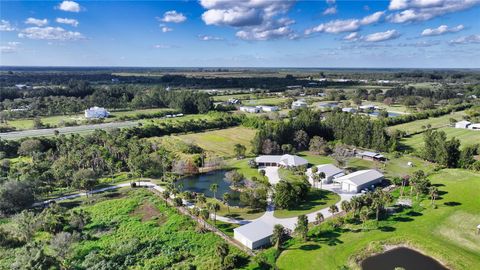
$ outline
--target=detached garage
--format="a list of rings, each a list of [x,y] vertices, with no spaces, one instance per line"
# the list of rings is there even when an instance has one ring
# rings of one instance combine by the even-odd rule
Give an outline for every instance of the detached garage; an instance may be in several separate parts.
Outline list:
[[[234,239],[238,241],[243,245],[253,250],[262,247],[270,245],[271,242],[270,239],[273,233],[273,226],[269,224],[265,223],[261,221],[255,221],[248,224],[239,227],[234,229]]]
[[[334,178],[334,182],[339,183],[341,186],[342,191],[347,192],[352,192],[357,193],[361,191],[362,189],[369,188],[373,185],[380,184],[384,178],[384,175],[379,172],[375,170],[361,170],[335,179]]]

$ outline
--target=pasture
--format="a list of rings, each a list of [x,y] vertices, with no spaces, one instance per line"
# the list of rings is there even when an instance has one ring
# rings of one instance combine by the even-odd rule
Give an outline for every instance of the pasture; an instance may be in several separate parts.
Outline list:
[[[450,125],[450,119],[452,118],[458,121],[462,120],[465,113],[464,111],[457,111],[459,112],[454,112],[450,114],[437,117],[433,117],[426,119],[418,120],[402,124],[392,126],[388,127],[388,130],[399,130],[404,131],[409,134],[420,132],[424,130],[422,127],[424,127],[430,124],[432,128],[436,128],[445,127]]]
[[[478,130],[461,129],[449,127],[445,127],[436,130],[444,131],[449,139],[454,137],[460,140],[461,146],[476,144],[480,143],[480,131]],[[424,145],[424,139],[423,134],[417,134],[410,137],[403,138],[400,142],[409,148],[417,150],[421,149]]]

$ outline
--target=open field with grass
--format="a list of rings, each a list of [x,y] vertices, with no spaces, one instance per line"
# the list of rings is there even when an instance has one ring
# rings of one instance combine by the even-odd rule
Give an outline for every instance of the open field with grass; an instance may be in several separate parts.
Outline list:
[[[259,210],[255,210],[250,208],[244,207],[239,207],[231,206],[227,207],[223,202],[217,199],[211,198],[207,198],[207,202],[217,203],[220,205],[220,209],[221,210],[217,211],[217,215],[222,216],[233,218],[241,220],[252,220],[260,217],[264,214],[265,210],[263,209]]]
[[[388,127],[388,130],[393,130],[397,129],[403,131],[404,131],[408,134],[410,134],[418,132],[423,131],[422,126],[426,126],[430,124],[432,128],[437,128],[446,126],[450,125],[449,119],[452,118],[456,119],[458,121],[462,120],[465,113],[464,111],[457,111],[459,112],[454,112],[450,114],[441,116],[439,117],[431,118],[420,120],[413,121],[408,123],[401,124]]]
[[[295,207],[290,209],[275,209],[274,216],[278,218],[288,218],[295,217],[299,215],[312,213],[328,207],[331,205],[336,204],[340,199],[339,195],[329,191],[316,189],[311,189],[308,194],[305,201],[301,203]]]
[[[152,109],[129,110],[119,111],[112,111],[110,117],[104,119],[104,122],[109,122],[118,121],[120,117],[134,116],[138,114],[152,114],[165,111],[171,111],[171,109],[161,108],[154,108]],[[62,115],[52,116],[40,117],[41,121],[45,124],[54,127],[59,125],[63,121],[85,121],[86,119],[83,114],[77,114],[73,115]],[[33,119],[20,119],[12,120],[8,121],[8,125],[14,127],[19,130],[33,129]]]
[[[257,130],[243,127],[236,127],[219,130],[211,131],[181,135],[173,136],[187,142],[196,144],[207,151],[221,156],[231,156],[235,155],[233,149],[235,144],[239,143],[247,147],[247,153],[251,151],[251,146],[250,142],[253,138]]]
[[[445,127],[436,130],[443,131],[446,133],[448,139],[454,137],[460,140],[461,146],[476,144],[480,143],[480,131],[478,130],[461,129],[450,127]],[[409,148],[416,150],[421,149],[424,145],[424,139],[423,134],[417,134],[410,137],[403,138],[400,142]]]
[[[251,106],[265,105],[269,105],[274,106],[279,105],[287,101],[289,99],[287,98],[276,97],[273,97],[269,98],[265,98],[246,100],[242,101],[242,105]]]
[[[387,105],[381,102],[369,101],[364,100],[362,103],[365,105],[370,104],[372,104],[386,110],[390,112],[396,112],[402,114],[407,114],[412,112],[411,109],[410,109],[405,106],[401,104],[395,104]]]
[[[380,222],[378,228],[373,222],[366,225],[351,225],[348,229],[326,230],[318,236],[312,236],[312,241],[304,242],[293,241],[290,247],[281,254],[277,261],[278,269],[319,269],[338,269],[347,264],[352,268],[353,256],[364,253],[369,248],[379,247],[384,244],[406,244],[420,250],[424,253],[437,259],[453,270],[474,269],[480,268],[480,245],[479,236],[475,234],[477,225],[480,224],[480,217],[478,213],[480,206],[478,195],[480,191],[480,174],[458,169],[446,169],[438,172],[430,177],[431,182],[439,187],[440,197],[436,203],[438,207],[435,209],[430,206],[429,200],[422,201],[418,211],[409,211],[391,217],[387,220]]]
[[[230,95],[224,95],[212,96],[213,101],[216,102],[224,102],[229,100],[230,99],[237,99],[241,100],[255,98],[255,95],[253,94],[232,94]]]

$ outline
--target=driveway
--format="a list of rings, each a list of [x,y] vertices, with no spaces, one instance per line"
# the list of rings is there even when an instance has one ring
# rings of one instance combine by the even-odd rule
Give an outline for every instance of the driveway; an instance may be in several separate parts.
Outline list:
[[[271,166],[273,167],[266,167],[260,168],[265,170],[265,175],[268,179],[270,184],[274,185],[278,183],[280,181],[280,177],[278,173],[278,170],[279,168],[275,166],[276,167]]]

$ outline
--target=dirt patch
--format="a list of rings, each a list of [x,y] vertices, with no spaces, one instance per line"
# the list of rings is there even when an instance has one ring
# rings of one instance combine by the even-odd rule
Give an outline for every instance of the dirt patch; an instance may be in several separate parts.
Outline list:
[[[143,204],[139,206],[130,214],[131,216],[140,217],[142,222],[150,221],[152,220],[156,220],[159,225],[164,223],[166,221],[166,217],[158,210],[156,206],[149,202],[144,202]]]

